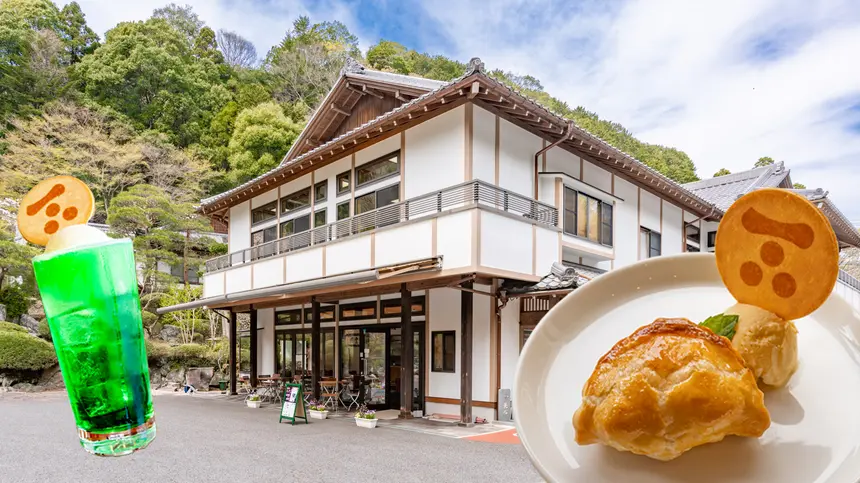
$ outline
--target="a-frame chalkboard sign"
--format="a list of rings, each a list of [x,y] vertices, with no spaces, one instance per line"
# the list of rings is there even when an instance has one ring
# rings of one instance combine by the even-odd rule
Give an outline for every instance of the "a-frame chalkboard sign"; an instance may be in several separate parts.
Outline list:
[[[279,420],[279,424],[284,420],[289,420],[294,426],[296,419],[303,419],[308,423],[307,413],[303,396],[303,385],[300,383],[287,383],[284,390],[282,407]]]

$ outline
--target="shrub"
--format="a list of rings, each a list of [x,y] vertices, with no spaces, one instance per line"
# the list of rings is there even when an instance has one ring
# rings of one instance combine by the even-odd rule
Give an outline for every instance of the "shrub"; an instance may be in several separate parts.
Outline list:
[[[168,344],[157,342],[146,338],[145,343],[148,361],[152,364],[156,364],[163,363],[168,358],[170,351],[170,347]]]
[[[0,332],[20,332],[27,333],[27,330],[23,327],[13,323],[0,321]]]
[[[41,370],[55,365],[57,361],[53,345],[39,338],[15,331],[0,331],[0,369],[29,370]]]
[[[44,318],[39,321],[38,329],[38,333],[39,337],[47,341],[52,342],[52,336],[50,330],[49,324],[45,318]]]
[[[20,286],[14,285],[10,285],[0,290],[0,305],[4,305],[6,308],[8,318],[13,320],[16,319],[27,312],[30,303],[28,295]]]
[[[170,360],[181,363],[187,367],[200,366],[217,366],[216,354],[211,348],[205,345],[197,344],[187,344],[179,345],[171,348]]]

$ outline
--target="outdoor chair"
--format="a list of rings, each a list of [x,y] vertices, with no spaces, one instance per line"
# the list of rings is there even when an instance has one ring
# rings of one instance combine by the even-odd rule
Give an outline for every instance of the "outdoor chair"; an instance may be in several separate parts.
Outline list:
[[[331,381],[323,381],[320,383],[321,393],[321,400],[326,407],[330,405],[332,406],[335,412],[337,412],[339,408],[338,400],[337,381],[333,380]]]
[[[353,379],[353,382],[343,385],[341,393],[341,401],[348,411],[352,410],[354,404],[356,408],[360,407],[359,399],[360,397],[360,383],[357,387]]]

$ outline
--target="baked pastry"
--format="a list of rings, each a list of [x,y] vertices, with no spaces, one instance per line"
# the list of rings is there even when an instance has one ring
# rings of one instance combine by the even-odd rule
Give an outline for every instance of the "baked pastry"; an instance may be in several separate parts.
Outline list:
[[[763,394],[756,384],[755,378],[729,340],[685,319],[657,319],[651,324],[640,328],[617,344],[601,358],[583,389],[583,402],[573,417],[576,442],[581,445],[601,443],[622,451],[628,451],[664,461],[672,460],[695,446],[716,442],[729,435],[760,437],[770,425],[770,416],[764,405]]]
[[[725,311],[724,315],[737,315],[738,319],[732,344],[758,379],[770,386],[781,387],[787,384],[798,367],[797,328],[793,322],[784,320],[775,314],[756,306],[744,304],[736,304]]]

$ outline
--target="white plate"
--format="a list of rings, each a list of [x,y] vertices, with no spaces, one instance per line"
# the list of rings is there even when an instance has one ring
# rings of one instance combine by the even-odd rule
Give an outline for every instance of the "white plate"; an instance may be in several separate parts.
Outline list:
[[[724,310],[736,302],[721,282],[712,253],[700,253],[655,258],[609,272],[569,294],[541,320],[523,348],[516,371],[513,399],[518,434],[534,465],[548,481],[557,482],[739,482],[805,482],[856,483],[860,476],[860,316],[840,297],[833,293],[824,305],[811,315],[795,322],[799,331],[800,367],[786,388],[766,392],[765,399],[773,424],[760,439],[729,437],[719,443],[697,447],[671,462],[660,462],[600,445],[578,446],[574,441],[572,415],[581,403],[581,392],[598,359],[619,340],[659,317],[684,317],[697,322]]]

